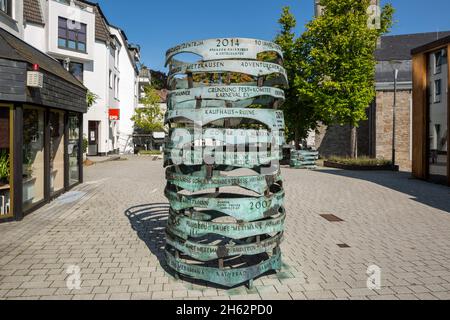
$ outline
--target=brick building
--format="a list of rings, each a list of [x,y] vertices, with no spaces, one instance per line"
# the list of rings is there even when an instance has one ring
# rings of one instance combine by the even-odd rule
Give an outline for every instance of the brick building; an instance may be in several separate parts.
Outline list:
[[[363,121],[358,129],[358,154],[373,157],[388,159],[392,159],[394,80],[394,70],[399,69],[397,88],[396,129],[396,163],[402,171],[411,171],[412,151],[412,63],[411,50],[427,43],[450,35],[450,31],[446,32],[440,32],[387,36],[381,38],[379,47],[376,52],[377,65],[376,70],[376,99],[367,109],[367,121]],[[324,158],[334,155],[341,156],[350,156],[351,144],[351,130],[349,126],[333,126],[331,127],[320,127],[315,137],[315,146]]]

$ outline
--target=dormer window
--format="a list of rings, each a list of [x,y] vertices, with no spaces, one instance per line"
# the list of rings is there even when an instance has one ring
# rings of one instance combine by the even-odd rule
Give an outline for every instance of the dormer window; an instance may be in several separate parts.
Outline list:
[[[62,49],[67,49],[84,53],[86,52],[86,41],[87,25],[73,20],[69,20],[65,18],[59,17],[58,20],[58,47]]]
[[[0,11],[1,11],[7,15],[11,17],[12,17],[12,0],[0,0]]]

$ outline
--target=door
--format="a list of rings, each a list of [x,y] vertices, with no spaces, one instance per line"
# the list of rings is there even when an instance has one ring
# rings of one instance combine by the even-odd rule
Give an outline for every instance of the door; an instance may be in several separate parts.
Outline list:
[[[88,140],[88,156],[97,156],[98,154],[99,134],[99,121],[89,121],[88,124],[89,137]]]

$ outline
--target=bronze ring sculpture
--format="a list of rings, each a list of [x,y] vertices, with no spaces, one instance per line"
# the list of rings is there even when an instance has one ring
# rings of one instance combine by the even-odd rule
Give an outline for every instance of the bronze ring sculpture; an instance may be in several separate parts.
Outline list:
[[[285,126],[283,112],[278,109],[285,100],[283,88],[288,85],[286,72],[282,65],[283,56],[280,47],[274,43],[262,40],[242,38],[219,38],[185,43],[168,50],[166,56],[166,63],[169,67],[169,85],[172,89],[168,97],[168,109],[164,120],[170,127],[164,150],[167,183],[165,194],[170,203],[169,217],[166,229],[166,262],[179,275],[230,287],[247,283],[251,286],[254,279],[272,270],[279,271],[281,267],[281,254],[280,245],[283,239],[286,214],[284,207],[284,191],[279,162],[282,158],[281,146],[285,143],[284,132]],[[181,53],[193,53],[202,57],[197,63],[186,63],[175,60],[175,56]]]

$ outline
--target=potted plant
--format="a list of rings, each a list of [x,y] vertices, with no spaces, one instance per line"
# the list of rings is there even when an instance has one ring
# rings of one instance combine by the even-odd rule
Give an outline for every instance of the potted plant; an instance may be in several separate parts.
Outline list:
[[[10,175],[10,164],[9,153],[6,151],[1,151],[0,154],[0,185],[8,184],[9,183]]]
[[[86,135],[83,135],[83,144],[82,148],[83,152],[83,162],[87,160],[87,156],[88,142]]]
[[[32,153],[30,150],[26,149],[23,153],[23,175],[28,178],[32,177],[33,173],[33,162]]]

